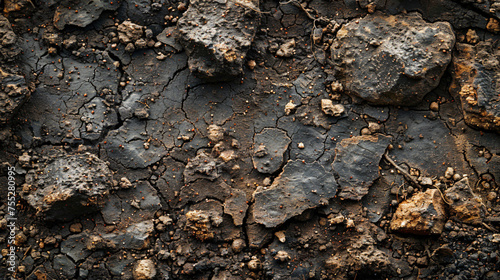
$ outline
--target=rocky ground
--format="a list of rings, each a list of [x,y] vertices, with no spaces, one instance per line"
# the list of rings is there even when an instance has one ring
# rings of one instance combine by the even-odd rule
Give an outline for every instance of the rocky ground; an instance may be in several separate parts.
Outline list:
[[[3,0],[0,18],[0,195],[1,277],[12,279],[219,279],[500,279],[500,82],[500,2],[493,0],[453,0],[421,1],[346,0],[268,1],[248,0],[70,0]],[[16,212],[8,207],[9,183],[15,180]],[[8,270],[11,247],[16,253],[15,274]],[[16,176],[7,175],[14,167]]]

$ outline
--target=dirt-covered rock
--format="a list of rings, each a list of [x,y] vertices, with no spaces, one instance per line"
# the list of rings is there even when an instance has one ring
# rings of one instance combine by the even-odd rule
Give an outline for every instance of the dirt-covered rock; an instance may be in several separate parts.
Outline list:
[[[6,124],[10,121],[13,116],[22,105],[31,95],[31,91],[27,82],[23,76],[19,73],[13,72],[13,69],[4,68],[0,68],[0,125]]]
[[[442,232],[447,216],[445,205],[442,195],[438,189],[428,189],[427,191],[417,193],[410,198],[400,203],[394,215],[390,224],[390,229],[397,232],[424,235],[439,234]]]
[[[450,91],[454,96],[460,102],[465,122],[469,125],[476,128],[489,130],[500,131],[500,98],[498,94],[500,87],[498,80],[500,77],[500,55],[497,50],[498,46],[497,42],[490,41],[480,41],[477,45],[473,45],[461,43],[457,45],[455,54],[453,58],[453,67],[454,77],[452,85],[450,87]]]
[[[42,216],[47,220],[69,221],[76,217],[88,214],[98,210],[102,207],[105,198],[108,194],[112,185],[112,173],[105,162],[104,162],[94,155],[89,153],[63,156],[59,156],[50,160],[46,165],[40,168],[39,174],[32,178],[29,173],[27,180],[31,184],[28,193],[24,195],[24,199],[36,210],[38,216]]]
[[[191,0],[188,9],[177,23],[178,32],[177,37],[189,56],[189,69],[200,77],[212,81],[226,81],[234,78],[242,73],[246,54],[250,47],[256,32],[257,27],[260,21],[259,0],[231,1],[221,1],[211,0],[207,1]]]
[[[443,22],[429,23],[423,20],[420,14],[416,13],[394,15],[386,15],[380,12],[368,15],[363,18],[350,21],[338,31],[336,39],[331,48],[332,57],[337,65],[341,67],[339,75],[347,93],[354,97],[376,105],[400,105],[409,106],[418,104],[424,96],[439,84],[440,79],[451,59],[451,51],[455,43],[455,36],[449,23]]]
[[[474,194],[469,184],[469,178],[465,178],[453,184],[453,187],[447,189],[444,194],[445,198],[446,198],[450,208],[450,214],[456,218],[460,221],[465,223],[476,224],[481,224],[484,218],[485,214],[485,207],[480,197]]]
[[[17,55],[21,53],[21,48],[16,44],[17,40],[17,36],[14,32],[10,23],[9,20],[2,15],[0,15],[0,61],[12,61]]]

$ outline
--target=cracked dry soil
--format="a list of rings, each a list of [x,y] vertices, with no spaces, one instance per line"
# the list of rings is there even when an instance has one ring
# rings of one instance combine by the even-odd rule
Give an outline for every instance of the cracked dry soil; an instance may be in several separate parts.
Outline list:
[[[500,93],[500,2],[495,0],[439,0],[435,1],[335,0],[189,0],[5,0],[0,3],[0,198],[0,278],[9,279],[205,279],[209,280],[296,279],[500,279]],[[11,196],[10,181],[15,181],[15,206],[8,204]]]

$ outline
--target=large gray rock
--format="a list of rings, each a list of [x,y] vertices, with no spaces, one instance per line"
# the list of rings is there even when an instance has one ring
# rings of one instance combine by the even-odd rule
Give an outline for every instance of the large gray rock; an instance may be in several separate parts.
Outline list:
[[[260,21],[259,0],[218,1],[214,0],[191,0],[188,9],[178,23],[178,29],[177,38],[186,51],[189,57],[189,69],[200,77],[213,81],[230,80],[243,72],[242,67],[247,53],[255,35],[256,29]]]
[[[371,185],[379,176],[379,163],[392,138],[388,136],[379,135],[373,136],[363,135],[344,139],[335,147],[336,155],[332,167],[340,175],[339,184],[342,189],[339,195],[341,198],[357,200],[361,200],[363,196],[367,194]]]
[[[56,157],[41,169],[28,194],[24,196],[25,200],[36,210],[38,216],[42,216],[47,220],[56,220],[67,221],[79,216],[99,210],[102,206],[105,198],[109,192],[112,182],[112,173],[107,164],[94,155],[89,153],[80,154]]]
[[[329,199],[335,196],[337,189],[337,183],[332,173],[325,170],[324,167],[317,162],[309,163],[304,163],[300,160],[290,161],[285,165],[282,173],[276,178],[271,186],[267,189],[259,189],[255,191],[253,195],[255,199],[254,210],[253,214],[255,221],[268,227],[275,227],[283,223],[289,219],[300,214],[306,210],[322,205],[326,205]]]
[[[346,90],[350,95],[376,105],[397,105],[410,106],[419,103],[425,95],[437,86],[445,70],[451,59],[451,51],[455,43],[455,36],[449,23],[442,22],[428,23],[424,21],[418,13],[402,14],[394,16],[377,12],[360,19],[354,20],[345,25],[338,31],[336,40],[332,45],[331,49],[332,59],[343,69],[340,75]]]
[[[497,50],[497,44],[490,41],[483,41],[474,46],[467,44],[457,44],[457,48],[456,54],[453,59],[453,82],[450,87],[450,91],[456,99],[460,100],[465,122],[469,125],[481,129],[494,130],[500,133],[500,99],[498,95],[500,88],[500,63],[499,61],[500,55]]]
[[[291,140],[283,130],[275,128],[265,128],[262,132],[255,135],[254,138],[254,154],[252,158],[254,167],[258,171],[262,173],[267,173],[271,174],[274,173],[280,169],[283,163],[284,155],[287,150]]]
[[[84,27],[88,25],[99,18],[102,12],[106,10],[115,10],[121,5],[121,1],[86,0],[72,0],[70,1],[60,1],[64,2],[58,6],[55,12],[53,20],[54,24],[59,30],[63,30],[66,25],[74,25],[80,27]]]

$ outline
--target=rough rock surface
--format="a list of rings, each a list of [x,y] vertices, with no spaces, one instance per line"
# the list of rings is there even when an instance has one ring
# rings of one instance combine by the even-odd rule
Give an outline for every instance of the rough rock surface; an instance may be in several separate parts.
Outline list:
[[[329,199],[336,195],[337,189],[337,183],[332,173],[326,170],[319,163],[315,162],[308,164],[298,161],[289,161],[285,166],[280,174],[269,188],[257,190],[253,194],[255,201],[254,217],[256,222],[264,225],[267,227],[274,227],[283,223],[289,219],[300,214],[306,210],[323,204],[327,204]]]
[[[80,27],[85,27],[99,18],[99,17],[103,11],[116,10],[120,5],[119,1],[86,0],[73,0],[71,1],[59,1],[62,2],[57,8],[54,15],[54,24],[58,29],[63,30],[68,25],[72,25]]]
[[[358,136],[342,140],[335,149],[335,158],[332,164],[332,168],[337,172],[340,177],[338,181],[341,188],[339,196],[346,199],[361,200],[368,192],[370,187],[379,176],[379,163],[386,149],[391,141],[391,137],[379,135],[377,136]]]
[[[9,20],[2,15],[0,15],[0,61],[12,61],[19,53],[20,55],[21,50],[18,45],[16,45],[17,40],[17,36],[14,32],[10,23]]]
[[[26,81],[24,77],[18,73],[10,73],[13,71],[6,68],[0,68],[0,125],[7,124],[15,113],[16,113],[19,108],[30,96],[31,92]]]
[[[279,170],[283,164],[285,158],[284,157],[290,143],[291,143],[291,139],[287,136],[285,131],[273,128],[266,128],[261,132],[256,134],[254,138],[254,153],[252,158],[255,169],[262,173],[272,174]]]
[[[393,231],[423,235],[438,234],[442,232],[447,216],[445,205],[440,192],[438,189],[428,189],[427,191],[418,193],[399,204],[390,224],[390,229]]]
[[[56,157],[40,170],[40,174],[34,180],[29,192],[25,196],[26,201],[34,208],[36,209],[37,215],[43,216],[46,220],[57,220],[68,221],[76,217],[87,214],[100,209],[103,203],[103,198],[108,195],[112,182],[112,174],[105,162],[101,160],[94,155],[89,153]]]
[[[256,29],[260,21],[259,4],[258,0],[217,1],[213,0],[206,1],[196,0],[191,0],[187,11],[178,23],[178,39],[185,49],[189,57],[189,69],[199,76],[210,81],[220,81],[229,80],[241,74],[247,51],[248,51],[255,35]]]
[[[455,37],[451,27],[447,22],[426,23],[418,13],[403,14],[392,16],[377,12],[360,19],[354,20],[345,25],[338,31],[336,40],[331,48],[332,57],[342,68],[341,76],[347,92],[354,97],[363,99],[372,104],[379,105],[415,105],[421,101],[424,96],[439,84],[440,79],[451,59],[451,52],[455,42]]]
[[[497,51],[498,44],[490,40],[481,42],[476,45],[464,44],[457,44],[456,52],[453,58],[453,63],[454,79],[450,89],[456,99],[460,100],[465,122],[472,127],[489,130],[500,131],[500,98],[498,94],[500,87],[498,80],[500,77],[500,64],[499,60],[500,56]]]
[[[465,178],[453,184],[453,187],[447,189],[444,193],[445,198],[449,204],[450,210],[450,215],[462,222],[472,224],[481,224],[485,216],[485,207],[480,197],[474,194],[469,184],[469,178]]]

